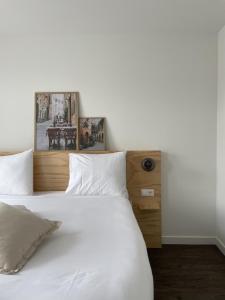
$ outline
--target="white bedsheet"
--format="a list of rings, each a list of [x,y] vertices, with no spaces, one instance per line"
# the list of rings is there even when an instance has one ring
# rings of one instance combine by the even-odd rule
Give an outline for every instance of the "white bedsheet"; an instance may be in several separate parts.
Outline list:
[[[21,204],[44,217],[54,220],[59,220],[63,222],[61,228],[42,245],[26,265],[21,272],[15,275],[0,275],[0,300],[153,300],[153,280],[143,239],[128,200],[124,198],[114,197],[84,197],[66,196],[62,194],[44,194],[46,195],[16,197],[0,196],[0,200],[9,204]]]

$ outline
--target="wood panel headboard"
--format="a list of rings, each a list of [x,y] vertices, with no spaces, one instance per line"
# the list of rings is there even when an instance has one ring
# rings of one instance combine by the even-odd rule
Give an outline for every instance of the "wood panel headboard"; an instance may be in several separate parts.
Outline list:
[[[129,194],[129,198],[132,203],[135,215],[138,221],[148,247],[161,247],[161,155],[160,151],[127,151],[127,187]],[[69,178],[69,166],[68,151],[39,151],[34,153],[34,191],[64,191],[67,186]],[[154,158],[155,164],[155,168],[152,172],[147,172],[142,169],[141,162],[146,157]],[[154,189],[154,197],[141,197],[141,188],[149,188]],[[90,151],[87,153],[110,153],[111,151]],[[0,151],[0,155],[11,154],[6,152],[2,153]],[[70,151],[73,152],[80,152],[78,151]]]

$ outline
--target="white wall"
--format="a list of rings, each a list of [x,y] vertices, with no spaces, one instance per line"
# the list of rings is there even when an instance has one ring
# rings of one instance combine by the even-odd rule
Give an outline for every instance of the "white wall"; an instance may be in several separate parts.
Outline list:
[[[215,235],[216,158],[216,135],[217,43],[215,35],[160,35],[143,36],[87,35],[72,37],[6,37],[1,39],[0,56],[0,150],[18,150],[33,147],[34,99],[34,91],[79,90],[81,98],[81,114],[87,116],[106,116],[107,122],[108,148],[113,149],[159,149],[164,152],[163,163],[163,235],[202,236],[206,237]]]
[[[217,220],[217,234],[219,246],[223,249],[225,255],[225,28],[219,33],[218,52],[218,116],[217,151],[217,202],[216,206]]]

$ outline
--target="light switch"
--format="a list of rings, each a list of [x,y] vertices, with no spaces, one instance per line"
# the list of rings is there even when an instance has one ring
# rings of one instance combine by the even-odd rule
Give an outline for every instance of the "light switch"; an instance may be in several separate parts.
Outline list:
[[[143,188],[145,189],[141,189],[141,196],[144,197],[154,197],[154,189]]]

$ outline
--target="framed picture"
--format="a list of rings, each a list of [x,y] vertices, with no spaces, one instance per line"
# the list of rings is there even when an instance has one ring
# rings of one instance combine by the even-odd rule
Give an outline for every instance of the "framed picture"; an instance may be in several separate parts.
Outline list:
[[[96,117],[92,117],[90,118],[79,118],[79,141],[80,147],[79,145],[80,150],[105,150],[105,118]]]
[[[43,151],[46,150],[65,150],[78,149],[79,145],[78,138],[78,124],[79,118],[78,114],[79,100],[79,92],[36,92],[35,95],[35,150]]]

